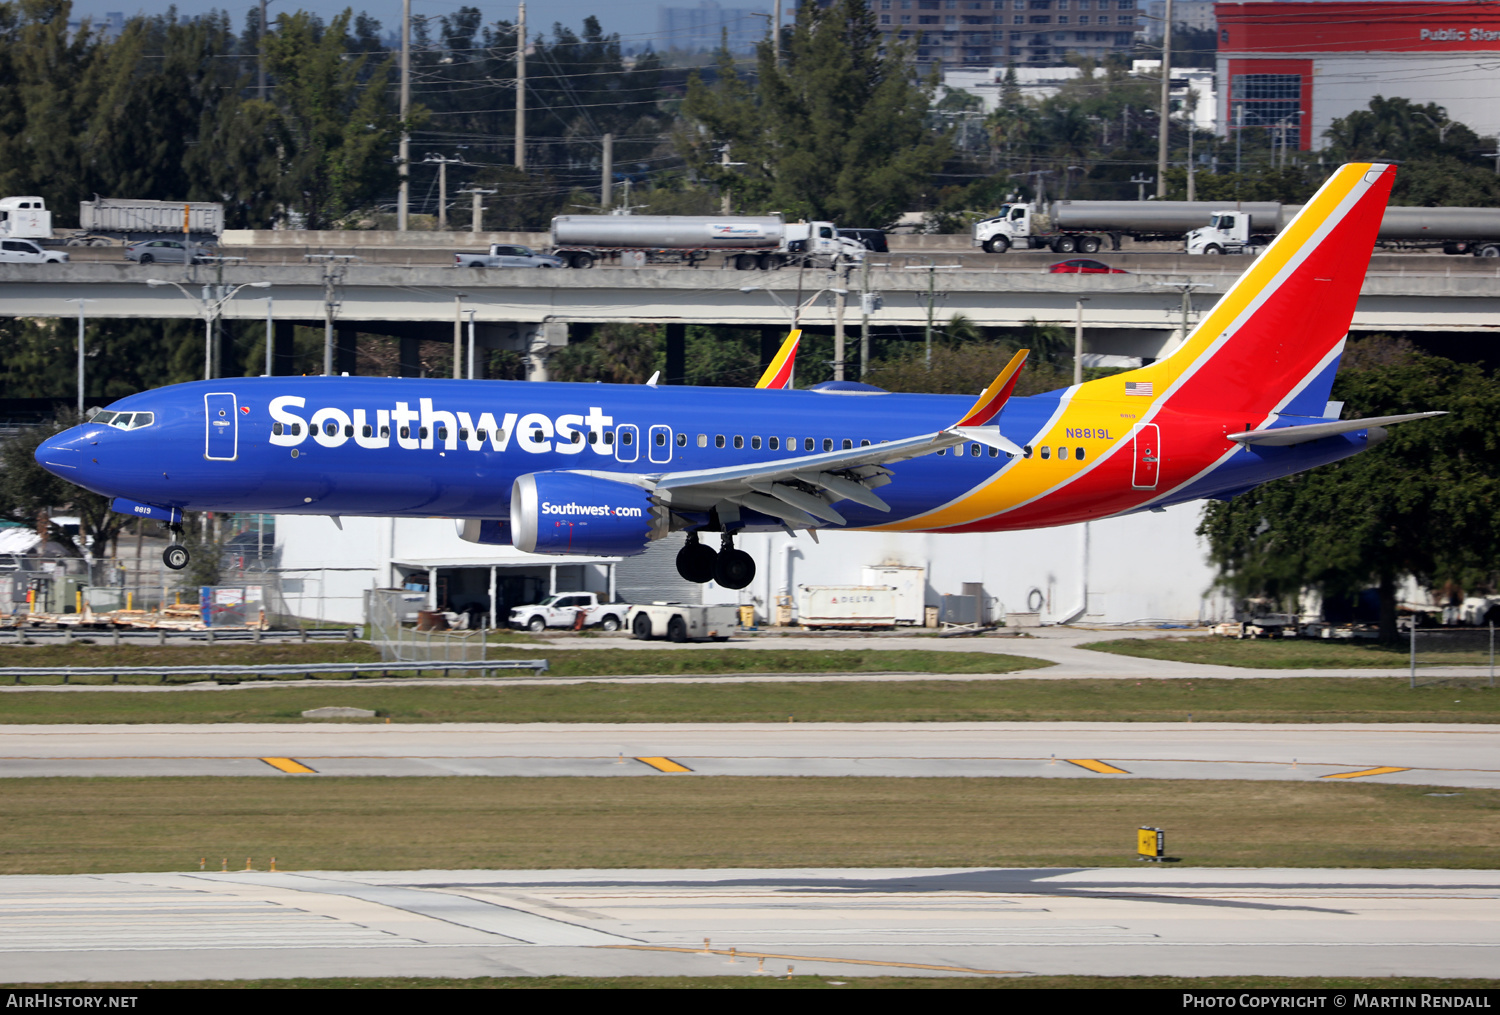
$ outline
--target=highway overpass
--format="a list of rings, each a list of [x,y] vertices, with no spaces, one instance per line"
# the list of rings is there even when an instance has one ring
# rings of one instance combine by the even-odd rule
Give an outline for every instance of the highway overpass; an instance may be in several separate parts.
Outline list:
[[[609,322],[723,325],[783,331],[791,321],[790,306],[806,303],[799,320],[807,328],[833,330],[837,318],[835,288],[848,290],[844,324],[852,342],[858,340],[860,288],[882,294],[883,308],[871,316],[871,326],[920,340],[930,312],[939,325],[960,314],[982,327],[1020,327],[1034,321],[1072,326],[1082,298],[1087,352],[1158,358],[1180,341],[1184,286],[1191,286],[1191,322],[1213,304],[1250,261],[1246,258],[1117,253],[1108,259],[1131,273],[1110,275],[1047,274],[1046,266],[1059,258],[1048,251],[989,257],[974,254],[874,255],[872,268],[839,276],[828,270],[741,272],[717,267],[567,270],[476,269],[394,263],[301,264],[276,251],[250,261],[198,267],[87,259],[63,265],[0,264],[0,316],[33,318],[72,317],[78,308],[67,300],[87,299],[90,318],[200,318],[203,305],[174,286],[148,286],[147,279],[174,280],[197,297],[205,286],[269,282],[269,289],[245,289],[223,306],[225,319],[264,320],[269,295],[278,321],[322,325],[330,300],[338,330],[451,340],[456,307],[474,311],[482,346],[527,349],[533,358],[533,377],[543,377],[547,350],[566,344],[569,325]],[[1377,255],[1353,320],[1352,331],[1489,332],[1500,328],[1500,265],[1481,259],[1428,255]],[[668,327],[669,341],[682,330]],[[930,269],[913,262],[936,261]]]

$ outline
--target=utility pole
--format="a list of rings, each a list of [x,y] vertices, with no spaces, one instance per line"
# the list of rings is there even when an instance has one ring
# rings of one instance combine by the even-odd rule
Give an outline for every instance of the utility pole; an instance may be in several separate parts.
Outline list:
[[[870,340],[869,325],[870,301],[868,297],[870,260],[868,255],[862,260],[861,303],[860,375],[861,382],[865,379],[868,368],[870,353]]]
[[[463,160],[459,158],[449,158],[438,155],[429,154],[423,160],[424,164],[437,164],[439,168],[439,186],[438,227],[439,231],[446,231],[447,225],[447,204],[446,167],[450,164],[459,164]]]
[[[1238,103],[1236,116],[1237,128],[1235,133],[1236,139],[1236,151],[1235,172],[1238,177],[1241,172],[1241,162],[1244,121],[1244,103]],[[1497,158],[1497,174],[1500,174],[1500,158]]]
[[[464,311],[462,303],[467,294],[459,293],[455,295],[455,313],[453,333],[453,344],[454,348],[453,361],[453,379],[460,379],[462,375],[463,349],[463,323],[462,319]]]
[[[1170,116],[1170,69],[1173,20],[1173,0],[1165,0],[1165,22],[1163,27],[1158,154],[1157,179],[1157,197],[1160,201],[1166,197],[1166,178]]]
[[[475,379],[476,373],[476,326],[475,321],[476,309],[469,309],[468,336],[467,377],[471,380]]]
[[[845,266],[842,272],[842,287],[834,290],[835,301],[834,368],[834,381],[845,381],[846,336],[844,320],[846,307],[849,266]]]
[[[782,0],[775,0],[773,7],[772,30],[773,54],[773,66],[779,69],[781,62],[781,47],[780,34],[783,15]]]
[[[518,169],[525,171],[526,59],[525,55],[527,43],[525,20],[526,4],[521,2],[518,7],[518,19],[516,31],[516,58],[515,153],[514,166]]]
[[[258,51],[258,97],[264,102],[267,98],[267,75],[265,45],[265,39],[267,30],[268,0],[260,0],[259,7],[259,19],[257,45]]]
[[[1074,358],[1073,381],[1074,385],[1081,385],[1083,378],[1083,367],[1082,363],[1083,349],[1083,305],[1089,298],[1080,296],[1076,301],[1076,312],[1074,342]]]
[[[79,422],[83,421],[85,398],[85,348],[86,304],[93,300],[85,299],[70,299],[65,302],[73,302],[78,304],[77,365],[77,409]]]
[[[1144,186],[1154,182],[1152,178],[1139,173],[1132,176],[1130,182],[1136,184],[1138,188],[1138,201],[1144,201]]]
[[[601,210],[609,212],[612,202],[613,166],[613,145],[614,135],[606,132],[603,136],[603,149],[601,169]]]
[[[936,265],[929,263],[929,278],[927,298],[927,309],[925,333],[925,369],[931,371],[931,361],[935,292],[935,277]]]
[[[334,372],[334,320],[339,307],[338,290],[349,262],[360,259],[354,255],[340,255],[329,253],[304,255],[304,259],[310,263],[317,263],[323,266],[325,326],[324,361],[324,376],[332,376]]]
[[[409,169],[410,149],[410,136],[407,123],[410,112],[411,57],[410,49],[411,27],[411,0],[402,0],[399,114],[403,126],[398,151],[398,166],[399,184],[397,218],[397,228],[401,233],[408,230],[410,183]]]
[[[497,193],[497,189],[483,189],[475,187],[460,190],[459,193],[470,193],[472,197],[471,234],[477,234],[483,231],[483,215],[482,196],[491,195]]]
[[[265,376],[269,377],[273,375],[274,325],[274,297],[267,297],[266,335],[265,340],[266,349],[265,354]]]

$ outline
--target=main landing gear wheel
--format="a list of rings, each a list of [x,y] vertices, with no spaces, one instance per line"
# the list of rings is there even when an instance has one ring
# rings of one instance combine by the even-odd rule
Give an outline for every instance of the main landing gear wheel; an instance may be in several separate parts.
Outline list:
[[[163,551],[162,558],[166,567],[173,570],[181,570],[186,567],[190,559],[189,551],[180,544],[171,544]]]
[[[700,542],[696,533],[689,532],[686,543],[679,552],[676,559],[677,570],[684,580],[699,584],[703,584],[715,579],[717,553]]]
[[[726,533],[723,537],[723,546],[718,554],[714,572],[714,580],[723,587],[735,590],[743,589],[753,581],[756,571],[754,560],[747,552],[732,547],[731,536]]]

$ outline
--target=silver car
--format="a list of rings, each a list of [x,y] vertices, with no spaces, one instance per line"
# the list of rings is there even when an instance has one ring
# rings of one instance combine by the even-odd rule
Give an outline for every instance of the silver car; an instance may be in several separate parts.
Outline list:
[[[528,247],[521,245],[498,244],[492,245],[488,254],[455,254],[455,265],[459,267],[492,268],[565,268],[568,264],[558,257],[536,253]]]
[[[127,259],[144,264],[157,263],[184,263],[187,258],[187,248],[183,242],[178,240],[156,239],[145,241],[138,241],[127,244],[124,248],[124,255]],[[195,264],[204,256],[204,248],[195,244],[192,249]]]

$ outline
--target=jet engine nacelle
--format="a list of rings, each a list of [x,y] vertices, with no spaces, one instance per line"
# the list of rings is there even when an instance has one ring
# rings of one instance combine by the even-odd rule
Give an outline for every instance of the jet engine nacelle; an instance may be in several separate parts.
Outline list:
[[[507,521],[495,519],[455,519],[457,534],[461,539],[473,543],[488,545],[511,545]]]
[[[510,503],[512,544],[526,552],[546,554],[635,555],[643,552],[648,543],[667,534],[667,510],[654,504],[649,493],[638,486],[576,472],[558,471],[533,473],[520,476],[513,485]]]

